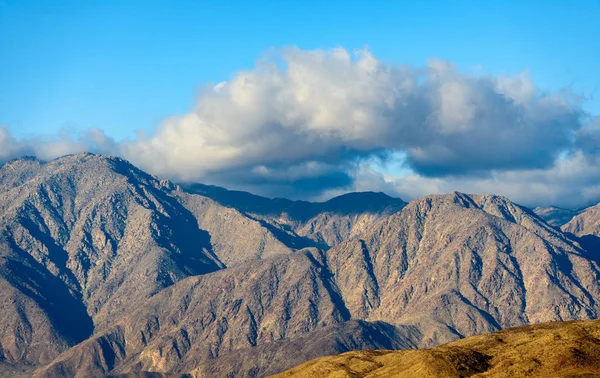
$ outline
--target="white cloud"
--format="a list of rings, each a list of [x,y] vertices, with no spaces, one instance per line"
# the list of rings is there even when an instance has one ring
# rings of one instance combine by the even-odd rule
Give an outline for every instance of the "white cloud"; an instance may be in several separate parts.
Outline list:
[[[406,200],[410,200],[430,194],[447,193],[454,191],[470,193],[483,193],[503,195],[518,203],[528,206],[544,206],[553,205],[569,208],[577,208],[597,203],[600,199],[600,169],[597,161],[579,151],[563,159],[559,159],[553,167],[546,169],[491,171],[484,176],[462,176],[426,177],[412,172],[401,176],[386,175],[376,172],[366,165],[355,171],[355,176],[350,191],[359,191],[368,190],[383,191],[391,195],[399,196]],[[344,193],[347,189],[327,192],[324,197]]]
[[[369,52],[361,50],[351,54],[343,49],[307,51],[292,48],[284,50],[275,59],[264,61],[254,69],[237,73],[231,81],[208,89],[199,97],[193,110],[185,115],[166,120],[154,136],[123,144],[123,153],[146,168],[152,168],[158,173],[189,180],[201,179],[214,171],[286,164],[290,165],[318,161],[329,163],[385,151],[405,151],[408,155],[408,162],[417,172],[430,176],[484,172],[491,169],[502,170],[550,167],[557,156],[571,144],[570,136],[580,128],[582,112],[578,104],[559,94],[547,94],[538,90],[526,73],[515,77],[471,76],[460,72],[450,63],[434,59],[424,68],[389,65],[379,61]]]
[[[178,180],[201,180],[271,194],[310,197],[356,188],[383,188],[411,196],[450,190],[502,192],[531,202],[538,198],[556,200],[570,192],[563,180],[576,180],[587,193],[581,198],[599,198],[596,184],[600,178],[590,160],[600,138],[599,127],[584,124],[585,115],[576,99],[565,92],[545,92],[539,89],[526,72],[517,76],[470,75],[459,71],[453,64],[439,59],[432,60],[424,67],[399,66],[381,62],[366,50],[348,51],[342,48],[309,51],[289,48],[274,52],[270,59],[261,60],[254,69],[238,72],[228,81],[206,89],[187,114],[167,118],[155,133],[117,144],[97,129],[78,137],[61,136],[45,140],[15,141],[4,129],[0,129],[0,146],[7,145],[0,158],[27,152],[48,157],[84,149],[119,154],[152,173]],[[398,154],[405,156],[404,165],[412,173],[401,178],[387,178],[366,168],[365,162]]]

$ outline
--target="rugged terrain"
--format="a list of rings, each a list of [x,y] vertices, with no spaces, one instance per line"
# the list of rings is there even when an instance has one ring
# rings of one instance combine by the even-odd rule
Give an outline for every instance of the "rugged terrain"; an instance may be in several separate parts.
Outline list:
[[[600,307],[600,272],[593,244],[583,242],[589,227],[576,231],[568,228],[581,214],[563,227],[569,234],[551,226],[533,212],[498,196],[455,193],[429,196],[407,204],[380,193],[352,193],[321,203],[271,199],[199,185],[181,187],[144,173],[122,159],[80,153],[44,163],[30,157],[9,162],[0,169],[0,317],[0,362],[15,369],[34,369],[39,377],[129,375],[145,372],[197,376],[257,377],[277,373],[313,358],[355,350],[423,348],[505,328],[549,321],[597,318]]]
[[[245,262],[285,254],[316,243],[312,240],[245,215],[232,208],[225,207],[206,197],[184,192],[171,182],[150,176],[121,159],[90,154],[79,154],[61,158],[45,163],[33,158],[23,158],[6,163],[0,170],[0,290],[2,329],[0,333],[0,358],[3,362],[27,370],[29,366],[48,363],[60,353],[137,308],[148,298],[183,278],[204,274]]]
[[[138,306],[160,290],[186,277],[212,272],[237,262],[292,251],[258,221],[247,218],[235,210],[225,208],[206,198],[178,192],[172,183],[155,179],[121,159],[79,154],[44,163],[32,158],[21,159],[5,164],[0,171],[0,277],[3,327],[0,336],[0,352],[4,360],[36,364],[48,362],[60,352],[90,336],[94,329],[102,328]]]
[[[591,321],[547,323],[513,328],[490,334],[471,337],[432,349],[412,351],[372,351],[350,352],[336,356],[325,357],[311,361],[273,377],[279,378],[326,377],[346,378],[393,377],[397,378],[444,377],[491,377],[496,378],[507,377],[600,377],[600,322],[596,320]]]
[[[328,263],[351,315],[369,320],[382,320],[397,324],[417,325],[425,335],[419,345],[427,347],[471,335],[524,324],[559,320],[596,318],[600,291],[598,284],[599,273],[597,264],[588,258],[585,252],[561,233],[548,225],[527,209],[514,204],[501,196],[454,194],[431,196],[412,202],[400,212],[387,218],[360,238],[348,240],[327,253]]]

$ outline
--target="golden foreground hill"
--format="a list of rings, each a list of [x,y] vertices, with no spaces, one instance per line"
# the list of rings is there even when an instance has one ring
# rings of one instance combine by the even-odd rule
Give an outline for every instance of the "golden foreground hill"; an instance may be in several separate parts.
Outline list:
[[[312,360],[280,374],[273,376],[278,378],[291,377],[297,378],[308,377],[352,378],[367,377],[371,378],[400,377],[418,378],[423,377],[590,377],[600,377],[600,319],[591,321],[553,322],[507,329],[496,333],[471,337],[431,349],[402,351],[356,351]]]

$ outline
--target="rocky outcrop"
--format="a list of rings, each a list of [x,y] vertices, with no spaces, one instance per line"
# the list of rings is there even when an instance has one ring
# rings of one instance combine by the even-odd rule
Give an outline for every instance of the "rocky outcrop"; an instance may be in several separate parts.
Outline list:
[[[570,233],[579,237],[587,235],[600,236],[600,204],[589,207],[579,214],[573,217],[568,223],[564,224],[561,228],[564,232]]]

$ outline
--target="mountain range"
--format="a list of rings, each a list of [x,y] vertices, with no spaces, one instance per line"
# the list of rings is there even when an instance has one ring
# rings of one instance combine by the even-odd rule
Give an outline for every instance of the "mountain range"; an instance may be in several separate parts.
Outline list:
[[[408,203],[381,193],[351,193],[320,203],[272,199],[200,184],[177,184],[149,175],[120,158],[87,154],[69,155],[47,162],[27,157],[5,163],[0,170],[0,370],[7,376],[68,377],[125,376],[260,377],[281,372],[314,358],[356,350],[427,348],[479,334],[532,323],[597,318],[600,307],[599,265],[600,205],[587,208],[558,223],[545,220],[535,212],[499,196],[455,193],[429,196]]]

